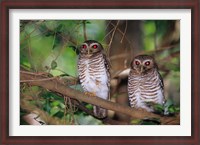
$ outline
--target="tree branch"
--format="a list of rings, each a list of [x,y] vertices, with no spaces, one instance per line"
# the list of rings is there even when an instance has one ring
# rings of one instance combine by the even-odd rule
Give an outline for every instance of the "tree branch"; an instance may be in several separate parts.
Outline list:
[[[65,85],[64,85],[55,79],[47,79],[47,76],[41,76],[36,73],[37,74],[27,72],[26,74],[23,70],[23,73],[20,73],[20,78],[22,82],[25,82],[33,86],[39,86],[55,92],[57,92],[66,96],[70,97],[70,98],[85,102],[95,105],[97,105],[106,109],[111,110],[128,115],[135,119],[154,118],[159,118],[161,122],[161,124],[168,124],[169,121],[172,124],[180,124],[180,120],[179,116],[177,117],[168,117],[164,116],[164,117],[159,115],[141,110],[136,109],[125,106],[102,99],[98,97],[87,96],[82,92],[75,90]],[[44,81],[37,81],[41,79]],[[30,80],[29,82],[26,80]]]

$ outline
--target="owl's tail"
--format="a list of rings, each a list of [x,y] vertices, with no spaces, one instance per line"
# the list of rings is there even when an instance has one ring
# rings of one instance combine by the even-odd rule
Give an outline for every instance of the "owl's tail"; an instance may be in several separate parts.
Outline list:
[[[107,110],[103,108],[97,106],[93,106],[93,111],[95,116],[99,118],[106,118],[107,116]]]

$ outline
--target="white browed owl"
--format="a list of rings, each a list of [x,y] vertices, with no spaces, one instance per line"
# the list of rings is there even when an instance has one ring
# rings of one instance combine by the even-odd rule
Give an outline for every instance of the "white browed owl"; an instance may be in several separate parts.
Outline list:
[[[158,69],[157,65],[155,61],[152,56],[146,55],[140,55],[135,57],[131,63],[131,70],[129,74],[128,81],[128,91],[130,106],[136,108],[142,108],[148,111],[148,112],[152,112],[154,111],[153,107],[148,105],[148,102],[152,102],[158,104],[164,105],[165,100],[164,95],[164,86],[162,78],[158,71]]]
[[[101,44],[94,40],[87,40],[82,44],[80,48],[80,52],[78,62],[78,73],[81,85],[84,91],[85,92],[101,98],[107,100],[109,99],[110,85],[110,78],[108,62],[104,53],[104,50]],[[93,106],[93,111],[95,116],[99,118],[105,118],[107,115],[107,110],[98,106]]]

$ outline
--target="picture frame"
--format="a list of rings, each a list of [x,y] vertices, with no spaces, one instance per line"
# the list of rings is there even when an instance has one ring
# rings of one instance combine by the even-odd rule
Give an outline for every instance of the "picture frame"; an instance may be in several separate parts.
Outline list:
[[[181,2],[178,0],[170,1],[148,0],[144,0],[136,1],[138,0],[126,1],[119,0],[103,1],[105,0],[100,1],[84,0],[86,1],[77,0],[73,1],[69,0],[65,1],[32,1],[10,0],[6,0],[1,2],[1,67],[1,110],[1,144],[5,145],[24,144],[155,144],[167,144],[198,145],[200,142],[199,135],[200,127],[199,123],[200,121],[198,116],[200,115],[199,111],[200,109],[199,105],[200,101],[199,96],[199,80],[198,82],[199,68],[198,64],[199,60],[199,17],[199,0],[182,0]],[[191,27],[192,35],[192,90],[192,106],[191,110],[192,114],[192,125],[191,136],[136,136],[71,136],[55,136],[51,137],[45,136],[9,136],[9,120],[10,116],[9,111],[9,84],[13,80],[10,80],[9,75],[9,33],[9,10],[13,9],[191,9],[192,13],[192,29]]]

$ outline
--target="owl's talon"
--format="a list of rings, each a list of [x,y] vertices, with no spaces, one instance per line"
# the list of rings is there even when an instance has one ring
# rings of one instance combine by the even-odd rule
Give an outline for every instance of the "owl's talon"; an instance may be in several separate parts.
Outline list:
[[[91,97],[95,97],[97,95],[93,92],[85,92],[84,94]]]

